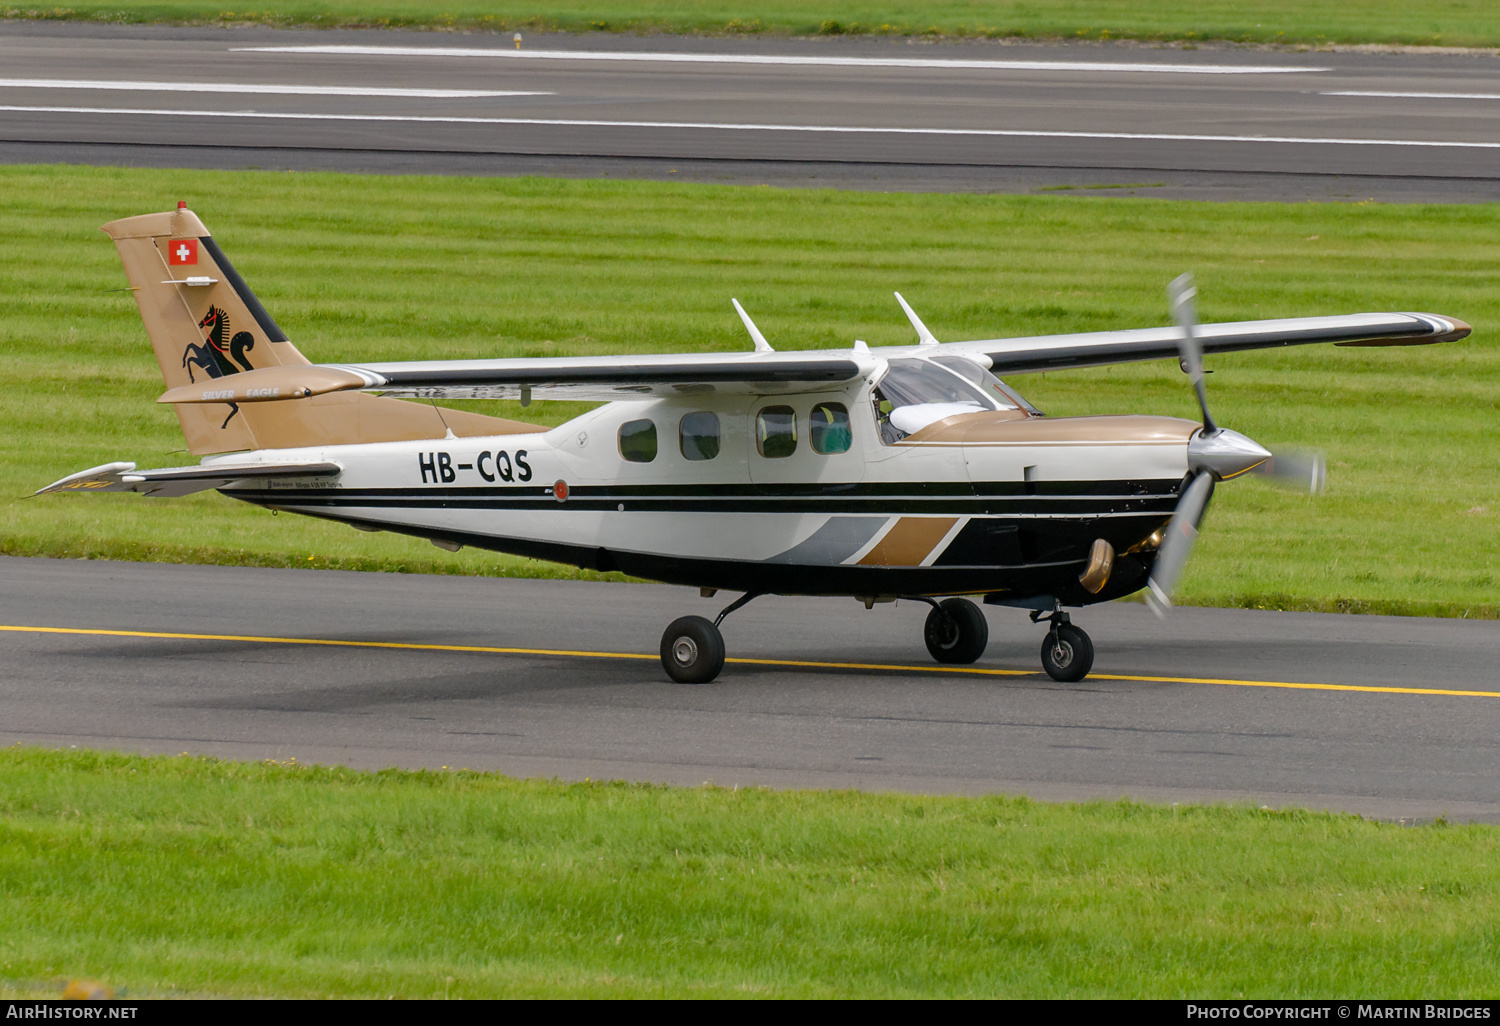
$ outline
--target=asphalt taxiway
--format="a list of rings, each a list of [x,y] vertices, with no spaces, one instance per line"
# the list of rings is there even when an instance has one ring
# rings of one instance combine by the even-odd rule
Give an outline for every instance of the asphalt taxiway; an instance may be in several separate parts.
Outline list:
[[[503,34],[290,31],[0,22],[0,162],[49,161],[178,167],[271,168],[490,175],[534,174],[975,192],[1070,191],[1221,199],[1500,200],[1500,58],[1490,54],[1350,53],[966,43],[935,45],[900,40],[631,37],[613,34],[529,37],[519,51]]]
[[[1163,623],[1140,605],[1115,603],[1077,613],[1099,650],[1094,674],[1079,684],[1056,684],[1039,671],[1040,630],[1017,611],[990,609],[990,651],[972,668],[931,664],[919,637],[926,606],[904,602],[867,611],[852,599],[762,598],[732,615],[723,627],[732,662],[710,686],[672,685],[656,659],[660,632],[671,619],[689,612],[712,614],[732,596],[703,599],[693,590],[650,585],[0,558],[0,742],[336,763],[358,767],[466,767],[529,776],[956,793],[1006,792],[1053,800],[1124,796],[1153,801],[1230,801],[1339,810],[1390,818],[1500,820],[1500,623],[1183,608]]]

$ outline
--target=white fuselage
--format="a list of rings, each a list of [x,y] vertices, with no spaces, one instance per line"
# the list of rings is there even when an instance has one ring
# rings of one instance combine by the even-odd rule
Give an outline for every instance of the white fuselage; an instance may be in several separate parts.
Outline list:
[[[871,387],[863,381],[842,389],[781,396],[709,395],[609,403],[546,432],[275,451],[265,458],[334,460],[344,468],[338,478],[230,487],[224,493],[262,505],[431,538],[441,545],[467,544],[681,583],[761,591],[884,595],[1032,591],[1051,577],[1071,581],[1095,537],[1107,537],[1121,552],[1165,523],[1187,470],[1186,437],[1193,425],[1162,434],[1162,418],[1028,418],[1016,428],[1001,422],[979,440],[951,428],[995,416],[978,412],[887,445],[881,440]],[[814,410],[847,410],[847,435],[815,437]],[[716,417],[717,452],[707,457],[693,430]],[[779,438],[766,439],[767,422],[782,430]],[[1133,421],[1149,422],[1153,430],[1131,430]]]

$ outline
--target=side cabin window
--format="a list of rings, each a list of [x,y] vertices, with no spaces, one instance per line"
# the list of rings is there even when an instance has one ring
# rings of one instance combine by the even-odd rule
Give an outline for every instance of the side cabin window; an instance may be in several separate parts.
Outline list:
[[[699,411],[685,414],[680,421],[680,450],[684,458],[690,461],[701,461],[714,459],[720,453],[720,422],[717,414],[707,411]]]
[[[810,443],[815,452],[826,455],[840,454],[848,451],[853,440],[847,408],[842,403],[821,403],[813,407],[810,418]]]
[[[656,457],[658,450],[656,426],[650,419],[640,419],[623,423],[619,430],[619,450],[623,459],[630,462],[643,463],[652,462]]]
[[[763,457],[772,459],[789,457],[795,452],[797,443],[795,410],[788,406],[769,406],[759,411],[756,418],[756,442],[758,451]]]

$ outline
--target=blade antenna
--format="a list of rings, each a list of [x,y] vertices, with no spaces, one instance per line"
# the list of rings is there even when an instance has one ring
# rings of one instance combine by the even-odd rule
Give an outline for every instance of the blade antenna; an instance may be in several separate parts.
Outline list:
[[[1185,273],[1172,281],[1168,287],[1168,293],[1175,321],[1181,333],[1179,341],[1179,361],[1181,369],[1189,376],[1194,386],[1201,410],[1205,435],[1216,433],[1218,429],[1209,411],[1206,395],[1201,345],[1198,336],[1198,323],[1195,308],[1196,290],[1192,273]]]
[[[732,298],[731,302],[739,315],[754,343],[754,351],[759,352],[774,352],[773,348],[769,343],[743,308],[737,299]]]
[[[899,292],[894,292],[895,297],[918,334],[920,345],[935,345],[940,344],[938,339],[934,336]]]

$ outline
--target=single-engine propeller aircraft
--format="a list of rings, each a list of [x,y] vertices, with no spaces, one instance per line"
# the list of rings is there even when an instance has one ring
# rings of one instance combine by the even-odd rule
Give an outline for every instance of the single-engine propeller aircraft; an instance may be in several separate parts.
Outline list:
[[[919,339],[914,346],[776,352],[735,300],[755,348],[743,353],[312,364],[293,346],[192,211],[179,209],[116,220],[102,227],[116,244],[168,388],[158,401],[173,405],[198,465],[144,470],[120,461],[77,473],[40,491],[130,491],[167,498],[208,489],[260,506],[422,537],[452,551],[467,545],[700,588],[743,593],[713,620],[687,615],[668,626],[659,647],[665,671],[677,682],[714,680],[726,657],[718,624],[752,598],[770,594],[853,596],[869,606],[902,597],[928,603],[924,641],[940,663],[972,663],[986,650],[988,621],[968,596],[1023,610],[1047,626],[1041,664],[1057,681],[1080,681],[1093,665],[1093,644],[1065,611],[1146,589],[1149,602],[1166,607],[1216,483],[1255,471],[1317,487],[1323,474],[1320,457],[1273,453],[1213,420],[1205,396],[1201,355],[1313,343],[1368,346],[1429,344],[1464,338],[1470,326],[1449,317],[1416,313],[1376,313],[1198,325],[1186,275],[1171,285],[1175,327],[941,343],[897,293]],[[1176,357],[1197,391],[1203,423],[1157,415],[1046,417],[996,376]],[[450,397],[604,402],[554,429],[399,399]]]

